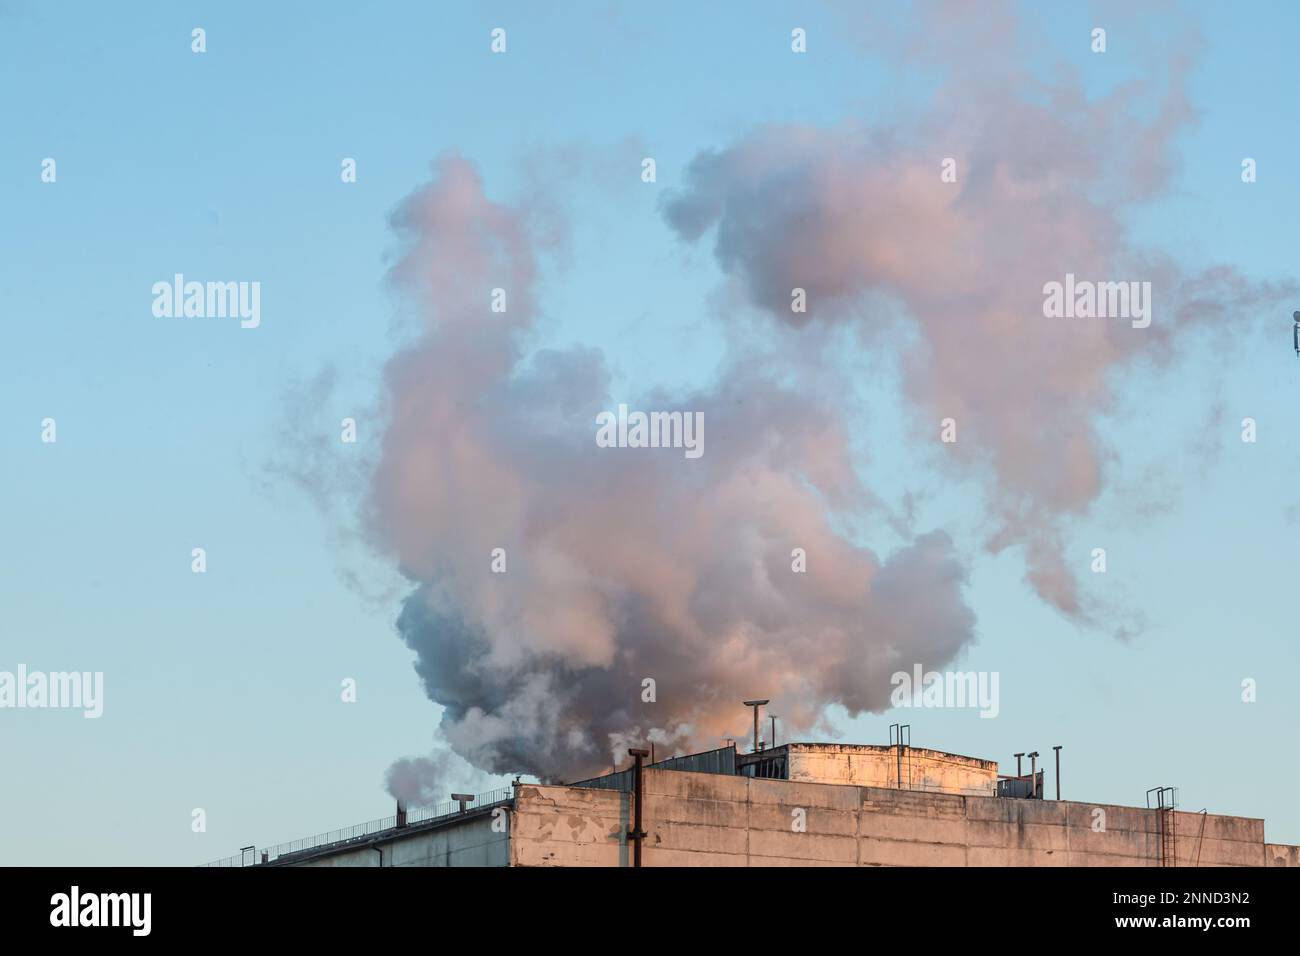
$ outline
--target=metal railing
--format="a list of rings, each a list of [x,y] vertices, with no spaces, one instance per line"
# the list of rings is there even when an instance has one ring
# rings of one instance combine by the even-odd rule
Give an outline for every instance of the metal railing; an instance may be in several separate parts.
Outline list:
[[[397,816],[393,815],[269,847],[250,847],[242,853],[200,865],[204,867],[244,867],[272,861],[311,850],[334,846],[344,846],[352,842],[361,841],[380,833],[397,829]],[[404,829],[409,829],[425,823],[455,817],[461,813],[459,804],[453,800],[427,807],[415,807],[407,809]],[[473,803],[467,807],[466,812],[503,804],[513,799],[514,792],[511,786],[477,795]]]

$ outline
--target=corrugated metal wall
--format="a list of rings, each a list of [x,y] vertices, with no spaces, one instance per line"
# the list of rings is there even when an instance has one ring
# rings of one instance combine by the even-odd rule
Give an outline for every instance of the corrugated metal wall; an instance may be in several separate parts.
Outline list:
[[[656,769],[736,775],[736,752],[733,745],[723,748],[689,755],[677,756],[646,765],[646,769]],[[616,790],[623,792],[632,792],[634,771],[629,769],[587,780],[568,784],[575,787]]]

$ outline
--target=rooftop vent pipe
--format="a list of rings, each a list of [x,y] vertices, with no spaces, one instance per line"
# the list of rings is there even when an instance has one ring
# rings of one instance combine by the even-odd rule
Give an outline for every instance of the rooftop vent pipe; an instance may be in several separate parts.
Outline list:
[[[642,827],[642,811],[644,794],[643,779],[643,759],[650,754],[646,749],[629,749],[629,754],[635,758],[634,773],[634,821],[632,829],[628,833],[628,838],[632,840],[634,845],[634,855],[633,868],[640,868],[642,864],[642,843],[646,834]]]
[[[459,813],[465,813],[467,804],[474,801],[476,798],[474,794],[454,793],[450,797],[459,803]]]
[[[754,748],[753,752],[757,754],[761,749],[759,735],[759,713],[758,708],[769,703],[768,699],[760,700],[748,700],[743,702],[744,705],[753,708],[753,732]]]

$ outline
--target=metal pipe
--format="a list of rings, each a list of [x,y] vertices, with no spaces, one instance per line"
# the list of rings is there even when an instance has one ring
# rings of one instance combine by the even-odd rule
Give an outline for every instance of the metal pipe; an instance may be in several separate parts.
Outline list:
[[[745,706],[749,706],[753,708],[753,753],[759,753],[759,714],[758,707],[769,704],[770,700],[764,699],[762,700],[748,700],[743,702]]]
[[[1021,753],[1015,753],[1014,755],[1017,760],[1017,776],[1018,778],[1022,777],[1022,769],[1021,758],[1025,755],[1022,751]]]
[[[1055,762],[1056,800],[1060,801],[1061,797],[1060,788],[1060,757],[1061,745],[1057,745],[1052,748],[1055,752]]]
[[[633,866],[639,869],[642,865],[642,845],[643,839],[646,835],[642,828],[643,786],[643,758],[649,755],[649,751],[642,749],[629,749],[629,754],[635,758],[634,773],[634,824],[627,836],[634,842],[634,859]]]
[[[910,724],[900,726],[900,759],[906,748],[910,748]],[[910,755],[907,759],[908,771],[908,783],[910,790],[911,776],[911,762]],[[906,737],[904,740],[904,731],[906,731]],[[901,760],[900,762],[900,771],[901,769]]]
[[[775,748],[776,746],[776,734],[775,725],[777,718],[777,716],[769,714],[771,724],[770,747]]]
[[[897,746],[896,757],[896,787],[902,790],[902,773],[904,738],[904,731],[907,730],[907,741],[910,746],[910,725],[894,724],[890,726],[890,746]]]
[[[1036,786],[1037,779],[1036,774],[1036,760],[1039,755],[1037,751],[1027,754],[1031,759],[1031,797],[1038,798]]]

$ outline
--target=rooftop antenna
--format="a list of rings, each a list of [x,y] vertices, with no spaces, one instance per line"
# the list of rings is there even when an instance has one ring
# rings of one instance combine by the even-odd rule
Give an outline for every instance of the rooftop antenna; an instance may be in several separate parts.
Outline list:
[[[760,749],[759,742],[759,715],[758,708],[771,702],[767,698],[760,700],[748,700],[743,702],[744,706],[753,707],[754,748],[753,752],[757,753]]]

